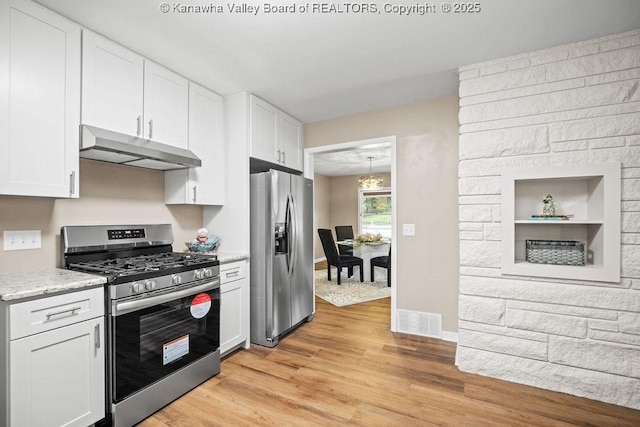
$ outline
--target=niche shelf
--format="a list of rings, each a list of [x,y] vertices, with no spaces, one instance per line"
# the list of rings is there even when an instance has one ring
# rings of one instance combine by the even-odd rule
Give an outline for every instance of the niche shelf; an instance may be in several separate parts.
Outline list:
[[[568,165],[562,167],[507,170],[502,173],[502,274],[611,282],[620,282],[620,197],[621,176],[619,163]],[[586,243],[586,262],[584,266],[545,264],[530,263],[526,261],[526,240],[574,240]],[[530,216],[542,214],[542,201],[546,194],[552,194],[557,215],[571,215],[569,220],[531,220]]]

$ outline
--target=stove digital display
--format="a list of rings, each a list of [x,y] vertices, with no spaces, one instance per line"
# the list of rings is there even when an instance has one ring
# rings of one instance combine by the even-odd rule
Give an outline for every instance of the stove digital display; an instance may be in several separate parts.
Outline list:
[[[127,229],[111,230],[107,230],[109,240],[115,240],[135,238],[145,238],[146,236],[145,231],[142,227],[138,229]]]

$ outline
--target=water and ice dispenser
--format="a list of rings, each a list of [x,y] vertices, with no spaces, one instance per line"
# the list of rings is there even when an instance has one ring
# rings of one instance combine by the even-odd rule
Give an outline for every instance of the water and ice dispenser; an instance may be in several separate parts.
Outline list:
[[[286,223],[275,223],[275,254],[288,254],[288,245],[287,230]]]

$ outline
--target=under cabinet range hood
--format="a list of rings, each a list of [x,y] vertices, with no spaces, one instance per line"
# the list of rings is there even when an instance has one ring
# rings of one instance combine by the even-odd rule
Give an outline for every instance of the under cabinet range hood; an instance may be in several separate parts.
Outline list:
[[[87,125],[81,125],[80,157],[90,159],[139,167],[158,170],[169,170],[200,167],[202,162],[194,153],[188,150],[153,141],[135,137]]]

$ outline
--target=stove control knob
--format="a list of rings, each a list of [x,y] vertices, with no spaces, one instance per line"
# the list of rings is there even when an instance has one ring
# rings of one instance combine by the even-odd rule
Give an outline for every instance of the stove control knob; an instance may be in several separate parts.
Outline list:
[[[155,289],[156,285],[155,281],[147,280],[144,286],[145,290],[150,291],[154,289]]]
[[[213,273],[211,269],[207,268],[205,269],[204,270],[204,277],[209,278],[213,276]]]
[[[135,281],[132,285],[131,289],[133,293],[138,293],[144,290],[144,286],[143,285],[136,282]]]
[[[203,278],[203,270],[195,270],[194,273],[194,278],[199,280]]]
[[[171,281],[172,284],[175,285],[180,285],[182,282],[182,276],[180,275],[173,275]]]

